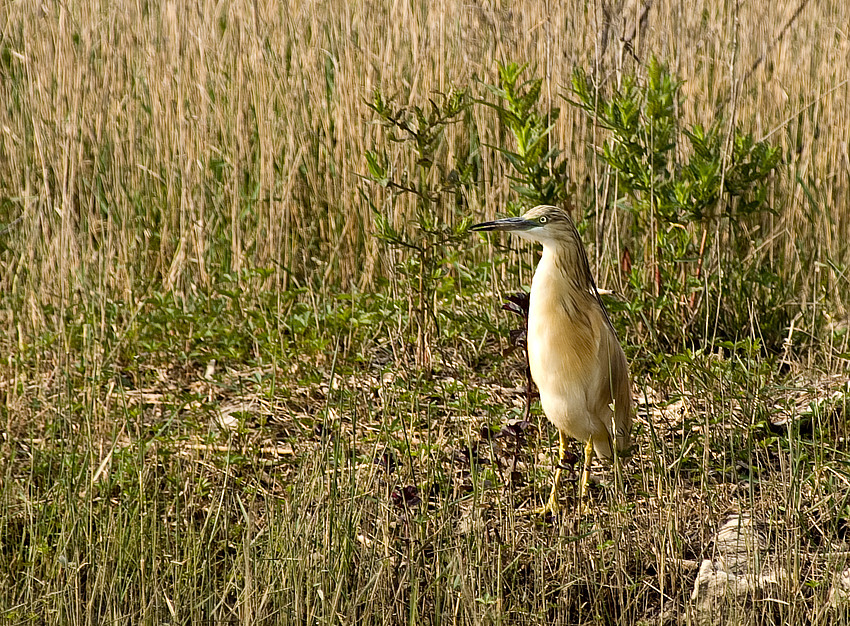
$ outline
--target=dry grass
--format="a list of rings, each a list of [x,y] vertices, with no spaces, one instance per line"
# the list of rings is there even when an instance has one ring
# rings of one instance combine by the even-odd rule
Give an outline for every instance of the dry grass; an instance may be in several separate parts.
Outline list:
[[[0,446],[0,620],[10,623],[372,622],[377,623],[682,623],[696,618],[688,601],[696,560],[711,557],[710,537],[730,510],[750,512],[766,529],[774,553],[787,571],[780,602],[758,601],[744,619],[758,623],[827,623],[837,617],[826,604],[833,575],[846,567],[850,496],[844,380],[820,376],[846,370],[850,245],[850,5],[842,1],[525,3],[288,2],[10,3],[0,11],[0,374],[4,434]],[[405,254],[377,242],[362,189],[400,225],[411,207],[363,184],[364,152],[386,139],[366,105],[375,87],[406,102],[422,103],[435,92],[496,80],[495,60],[529,62],[543,81],[547,103],[563,108],[552,137],[571,158],[570,177],[603,203],[606,179],[587,146],[600,143],[600,132],[562,100],[574,65],[584,65],[614,83],[654,54],[685,80],[684,122],[710,123],[721,115],[782,146],[786,157],[758,254],[783,260],[780,277],[797,288],[795,333],[778,363],[704,353],[669,358],[635,385],[651,401],[638,417],[637,452],[624,469],[624,492],[603,469],[594,519],[537,524],[520,513],[541,499],[550,467],[545,428],[517,450],[511,437],[481,438],[482,423],[497,431],[523,409],[508,388],[523,380],[513,361],[500,364],[491,330],[506,330],[490,290],[514,289],[529,276],[507,270],[529,251],[488,273],[481,264],[493,251],[475,243],[459,262],[454,321],[446,322],[433,379],[410,368],[405,344],[409,301],[394,273]],[[511,196],[505,162],[487,147],[483,183],[469,199],[469,210],[481,218],[500,211]],[[601,286],[617,285],[620,242],[615,218],[590,248]],[[482,145],[505,146],[505,131],[485,107],[472,109]],[[392,166],[411,166],[405,147],[389,143]],[[443,156],[448,160],[466,130],[449,128]],[[404,487],[415,487],[421,502],[405,507]],[[398,468],[374,464],[391,449]],[[819,315],[830,323],[823,335],[815,334]],[[455,207],[445,207],[441,220],[456,220]]]

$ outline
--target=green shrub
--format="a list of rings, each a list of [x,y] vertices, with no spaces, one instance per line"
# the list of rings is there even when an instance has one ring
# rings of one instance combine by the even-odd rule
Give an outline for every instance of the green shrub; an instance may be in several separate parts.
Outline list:
[[[572,81],[573,104],[585,111],[592,122],[607,131],[607,137],[598,152],[614,179],[614,192],[608,200],[610,207],[626,209],[630,230],[622,243],[624,252],[622,266],[628,286],[624,308],[630,317],[626,333],[629,343],[650,343],[650,347],[673,351],[715,340],[736,341],[743,337],[759,336],[768,350],[780,347],[791,317],[789,289],[779,278],[777,259],[770,262],[758,254],[767,218],[773,211],[767,196],[781,158],[779,149],[740,130],[719,118],[708,129],[699,124],[683,126],[679,118],[682,107],[681,84],[661,62],[652,59],[643,79],[627,75],[619,88],[607,89],[582,70],[575,70]]]
[[[480,156],[471,141],[458,154],[452,167],[445,167],[440,162],[446,127],[464,121],[471,126],[471,118],[465,116],[470,102],[464,91],[454,91],[429,101],[427,106],[395,107],[393,102],[376,91],[370,107],[388,131],[390,141],[409,144],[415,164],[409,169],[403,168],[399,172],[390,165],[386,150],[377,149],[365,152],[370,180],[389,190],[385,205],[379,208],[365,191],[363,196],[373,212],[376,236],[391,248],[406,250],[410,253],[395,265],[395,274],[408,296],[408,304],[412,307],[415,326],[415,362],[418,368],[431,369],[431,339],[440,333],[437,312],[437,294],[448,278],[446,260],[452,245],[464,240],[471,218],[467,208],[466,193],[473,185],[480,167]],[[454,205],[457,221],[448,224],[441,221],[437,207],[446,200]],[[401,198],[412,199],[413,213],[408,212],[408,205]]]

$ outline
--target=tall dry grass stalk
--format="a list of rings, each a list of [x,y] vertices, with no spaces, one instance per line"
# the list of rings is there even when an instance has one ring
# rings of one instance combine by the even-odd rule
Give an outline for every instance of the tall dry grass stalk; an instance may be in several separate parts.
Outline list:
[[[368,288],[390,269],[371,233],[371,216],[359,196],[365,153],[381,134],[365,104],[375,87],[410,103],[426,101],[433,92],[495,80],[495,60],[528,61],[544,77],[547,103],[564,109],[553,138],[570,155],[573,180],[602,186],[598,170],[588,167],[588,142],[599,142],[598,133],[562,101],[574,65],[584,65],[612,82],[654,53],[685,80],[686,121],[712,122],[718,113],[782,144],[787,154],[786,176],[801,180],[787,200],[778,198],[763,253],[817,261],[802,298],[814,305],[833,298],[841,315],[846,304],[850,213],[847,209],[850,163],[850,40],[847,33],[850,11],[846,2],[655,2],[475,3],[244,1],[223,2],[11,3],[2,9],[3,34],[0,61],[0,220],[3,224],[0,287],[12,297],[3,324],[28,335],[60,322],[55,313],[96,293],[101,300],[134,301],[147,290],[203,288],[219,274],[257,267],[276,268],[266,287],[353,285]],[[473,209],[481,215],[498,211],[510,194],[503,164],[490,152],[484,155],[488,177]],[[475,111],[483,144],[505,145],[504,131],[486,111]],[[605,250],[616,249],[614,228],[600,241]],[[400,146],[390,157],[401,168],[409,158]],[[805,270],[800,264],[786,268],[789,277]]]

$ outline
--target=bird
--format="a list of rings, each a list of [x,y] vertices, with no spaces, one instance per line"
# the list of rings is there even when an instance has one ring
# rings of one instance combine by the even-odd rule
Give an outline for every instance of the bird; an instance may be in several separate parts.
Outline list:
[[[586,252],[577,229],[567,211],[555,206],[539,205],[518,216],[472,225],[471,231],[506,231],[528,241],[542,244],[542,254],[533,276],[530,295],[527,334],[527,352],[532,378],[537,386],[543,413],[559,432],[559,459],[549,500],[535,512],[542,515],[559,513],[558,491],[570,436],[585,444],[584,464],[579,484],[579,511],[588,512],[585,502],[591,462],[594,455],[613,462],[631,446],[632,408],[631,384],[628,363],[591,273]]]

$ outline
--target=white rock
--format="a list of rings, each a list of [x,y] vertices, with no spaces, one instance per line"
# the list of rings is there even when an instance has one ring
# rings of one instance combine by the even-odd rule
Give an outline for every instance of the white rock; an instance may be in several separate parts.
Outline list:
[[[752,609],[752,599],[777,598],[784,572],[775,565],[773,556],[768,550],[766,537],[758,529],[748,514],[731,516],[720,528],[714,538],[715,556],[714,560],[705,559],[701,564],[691,597],[697,623],[701,625],[728,625],[741,623]]]

